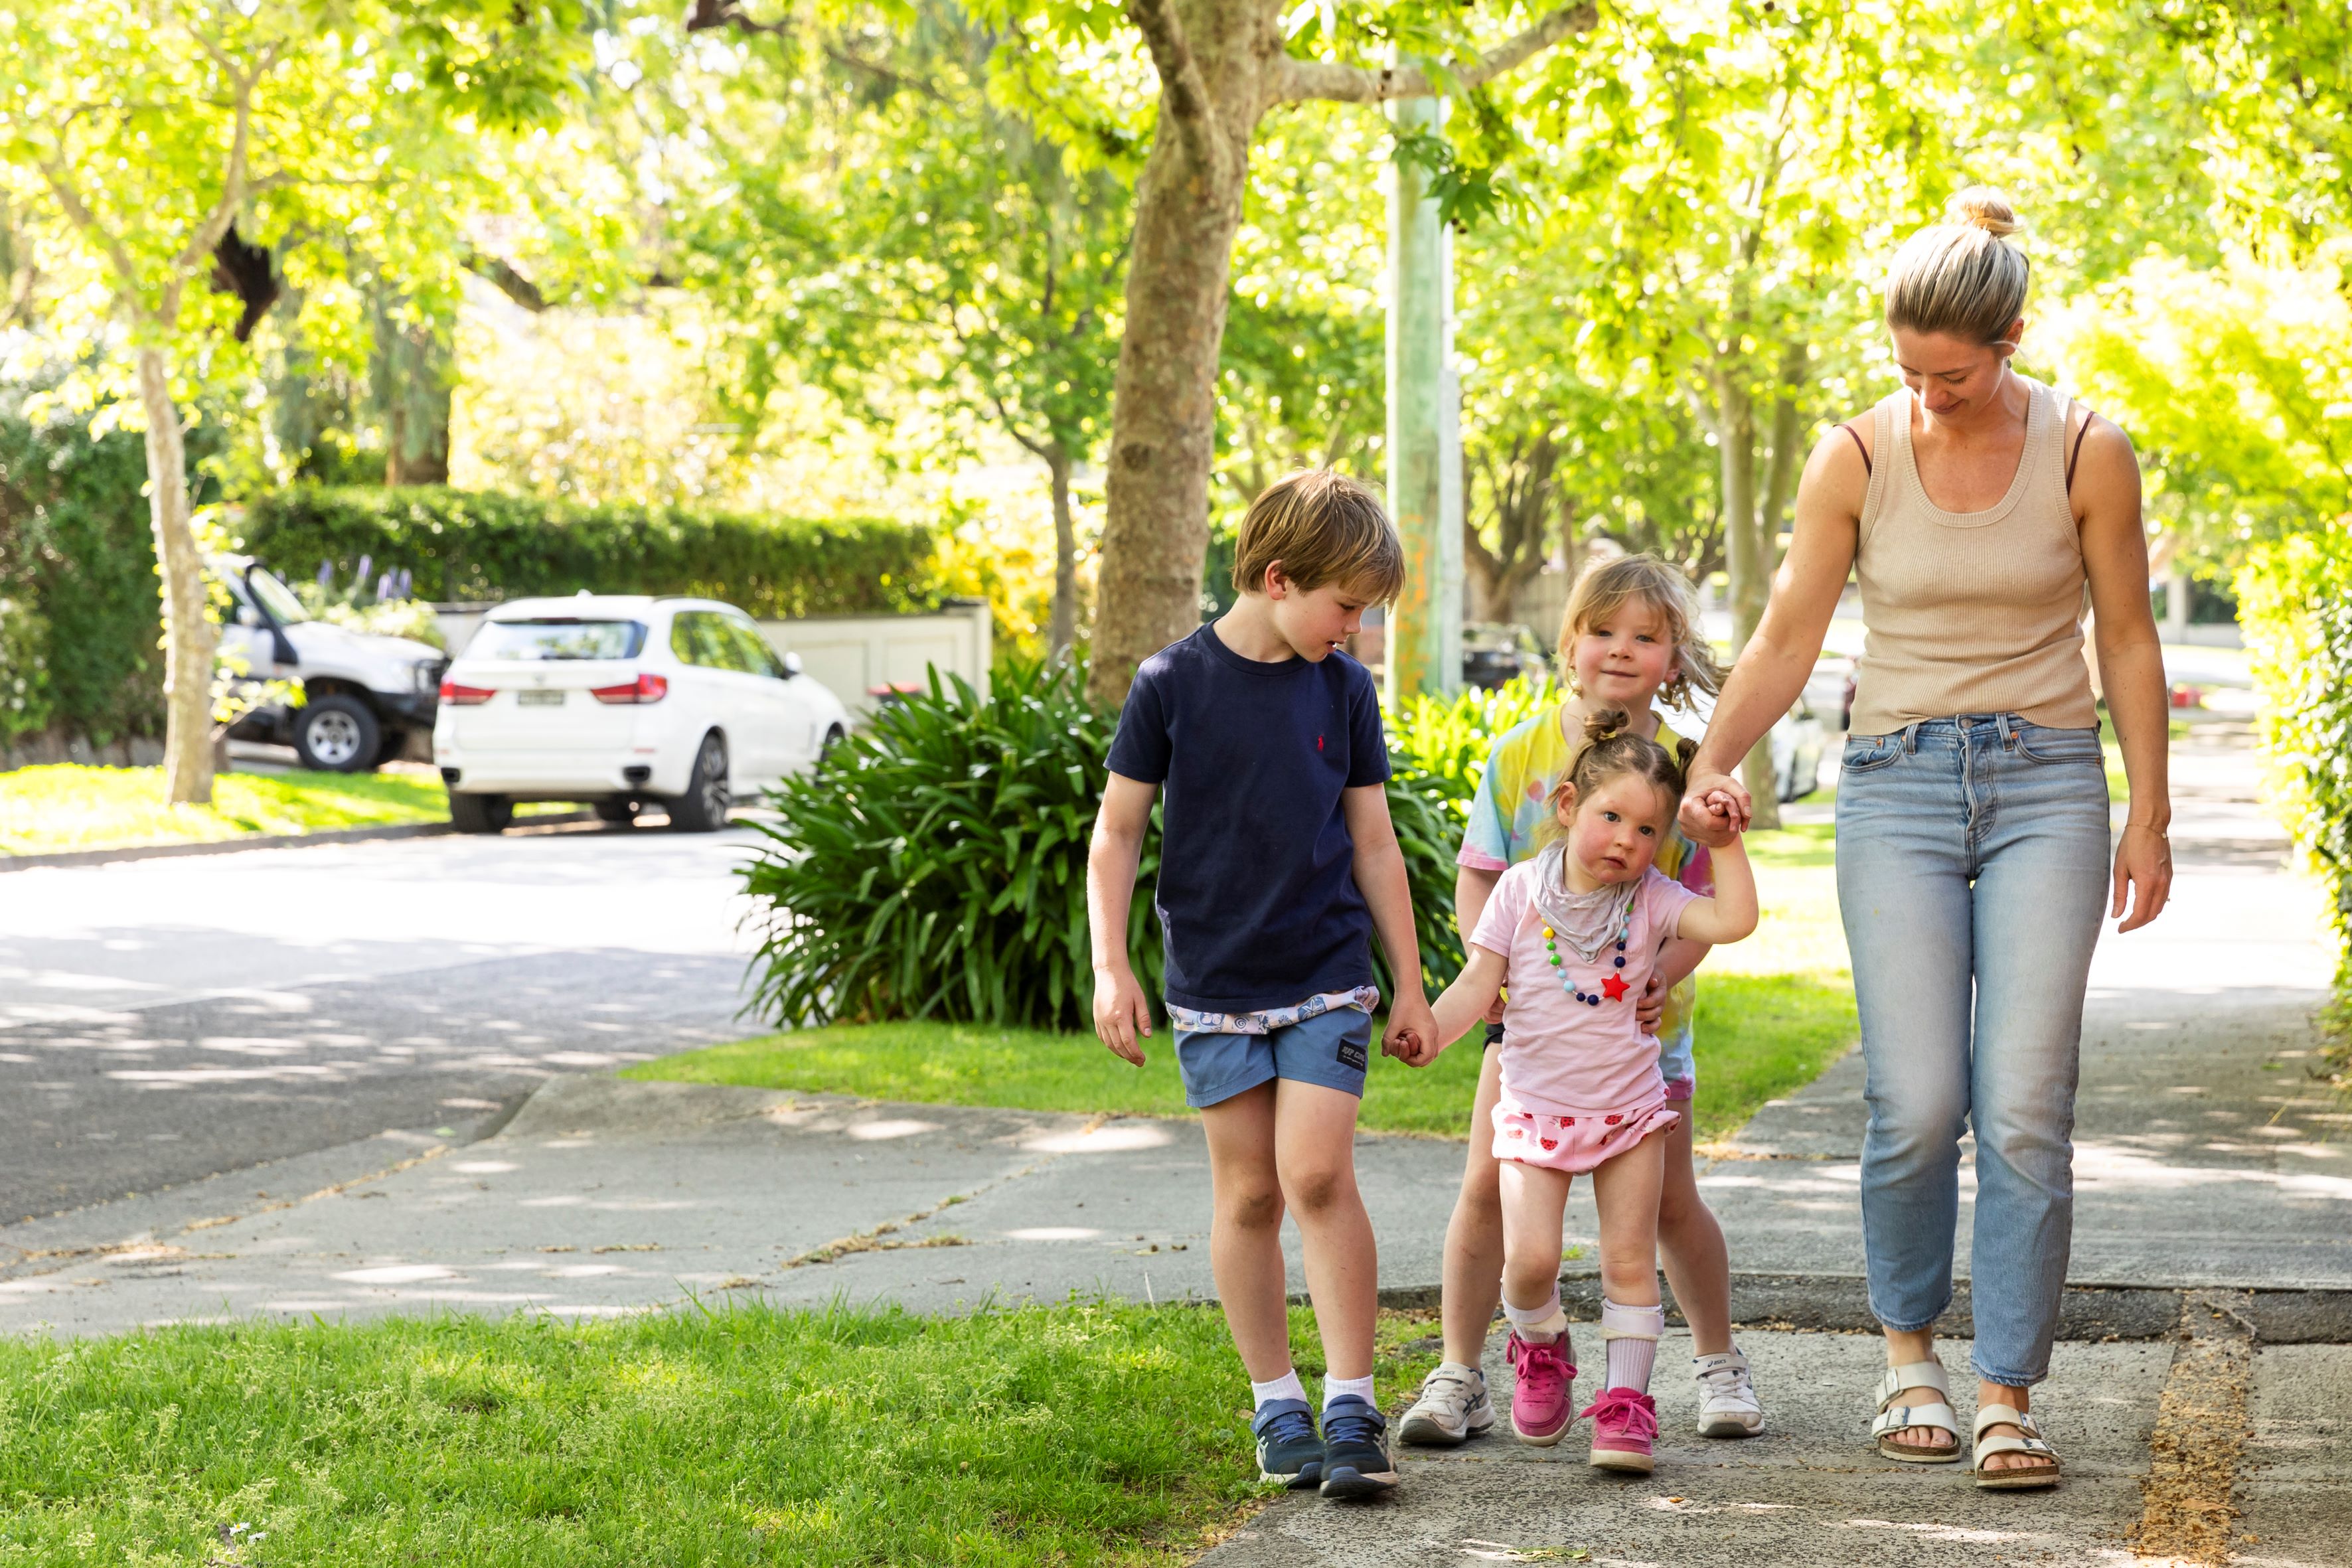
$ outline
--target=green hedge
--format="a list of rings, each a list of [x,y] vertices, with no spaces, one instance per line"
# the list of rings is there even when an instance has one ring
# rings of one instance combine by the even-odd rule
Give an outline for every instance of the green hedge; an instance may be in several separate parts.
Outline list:
[[[2263,742],[2292,832],[2315,863],[2332,894],[2334,928],[2339,947],[2338,989],[2352,987],[2352,518],[2335,528],[2258,546],[2238,577],[2238,592],[2255,674],[2266,698],[2263,720]]]
[[[31,388],[18,384],[0,391],[0,596],[14,606],[0,618],[0,658],[5,660],[5,701],[0,701],[0,742],[47,724],[102,744],[124,738],[160,734],[163,726],[160,589],[146,499],[143,437],[120,429],[93,440],[86,418],[58,416],[36,423],[22,409]],[[201,457],[209,444],[210,426],[191,430],[192,457]],[[195,500],[213,500],[201,487]]]
[[[998,673],[988,703],[961,682],[940,683],[878,714],[870,730],[835,747],[821,768],[787,781],[769,800],[779,819],[761,826],[772,845],[743,872],[747,891],[765,914],[753,1008],[783,1025],[919,1017],[1055,1028],[1087,1028],[1093,992],[1085,892],[1086,863],[1118,715],[1086,698],[1078,670],[1013,665]],[[1492,736],[1547,700],[1540,689],[1517,683],[1500,693],[1416,700],[1391,718],[1389,806],[1409,868],[1425,985],[1435,991],[1458,973],[1464,952],[1454,922],[1454,859],[1472,793]],[[1157,810],[1143,848],[1128,935],[1132,965],[1148,995],[1160,995],[1163,957],[1150,903],[1160,854]]]
[[[365,555],[377,569],[407,569],[417,598],[472,603],[592,591],[706,595],[724,599],[761,617],[899,612],[934,607],[934,531],[929,524],[862,519],[812,521],[623,505],[588,507],[524,496],[427,488],[378,489],[297,486],[250,501],[236,530],[250,551],[285,574],[301,578],[330,561],[346,576]]]

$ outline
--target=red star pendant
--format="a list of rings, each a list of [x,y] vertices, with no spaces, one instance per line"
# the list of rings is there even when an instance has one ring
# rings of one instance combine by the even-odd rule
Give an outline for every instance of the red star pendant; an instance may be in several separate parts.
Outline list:
[[[1605,976],[1602,982],[1602,989],[1607,997],[1612,1000],[1622,999],[1631,988],[1620,974],[1612,973]]]

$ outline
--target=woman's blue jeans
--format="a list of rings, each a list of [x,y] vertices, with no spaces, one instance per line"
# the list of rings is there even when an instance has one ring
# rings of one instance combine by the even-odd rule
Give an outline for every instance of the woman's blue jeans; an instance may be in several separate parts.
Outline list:
[[[1974,1128],[1977,1176],[1971,1265],[1975,1370],[1983,1380],[2021,1388],[2045,1377],[2069,1257],[2073,1205],[2072,1141],[2081,1024],[2090,962],[2109,890],[2109,809],[2097,730],[2048,729],[2003,713],[1918,722],[1891,735],[1848,738],[1837,797],[1836,879],[1860,1012],[1869,1116],[1860,1167],[1870,1307],[1888,1329],[1926,1330],[1951,1302],[1961,1133]]]

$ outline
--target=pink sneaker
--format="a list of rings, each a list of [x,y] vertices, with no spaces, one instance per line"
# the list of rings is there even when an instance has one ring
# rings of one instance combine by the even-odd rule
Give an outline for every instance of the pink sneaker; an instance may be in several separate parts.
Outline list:
[[[1514,1331],[1509,1338],[1506,1353],[1516,1375],[1510,1412],[1516,1434],[1523,1444],[1548,1447],[1558,1443],[1570,1424],[1573,1405],[1571,1394],[1576,1368],[1567,1359],[1567,1342],[1528,1342]]]
[[[1593,1467],[1649,1474],[1654,1468],[1653,1441],[1658,1429],[1654,1400],[1648,1394],[1623,1387],[1608,1387],[1581,1415],[1593,1418],[1594,1431],[1588,1464]]]

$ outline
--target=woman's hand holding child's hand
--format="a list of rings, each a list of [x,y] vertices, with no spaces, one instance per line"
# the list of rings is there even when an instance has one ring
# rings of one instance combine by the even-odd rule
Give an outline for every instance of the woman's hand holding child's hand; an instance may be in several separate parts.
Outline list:
[[[1744,830],[1748,825],[1752,809],[1749,795],[1738,780],[1720,773],[1693,773],[1679,811],[1679,824],[1687,837],[1698,843],[1719,848],[1728,841],[1727,833]]]
[[[1099,1038],[1115,1053],[1135,1066],[1143,1066],[1146,1058],[1138,1043],[1139,1037],[1150,1037],[1151,1017],[1150,1004],[1130,971],[1098,968],[1096,972],[1096,991],[1093,1005],[1094,1024]]]

